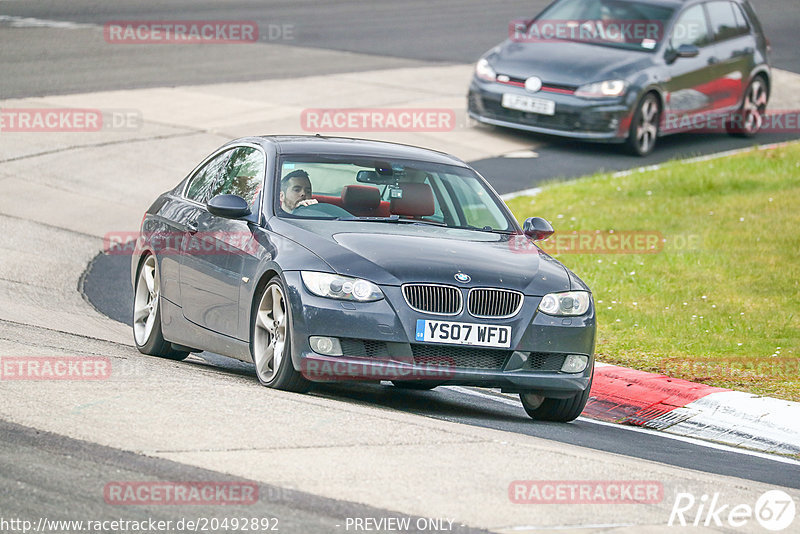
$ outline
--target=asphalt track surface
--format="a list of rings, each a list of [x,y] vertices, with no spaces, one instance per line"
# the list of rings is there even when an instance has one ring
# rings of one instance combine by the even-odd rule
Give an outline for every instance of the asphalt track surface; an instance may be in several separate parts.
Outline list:
[[[471,62],[503,37],[509,20],[534,13],[546,2],[483,2],[472,0],[451,3],[344,1],[321,4],[314,2],[219,2],[186,0],[168,3],[152,0],[127,4],[81,0],[68,2],[0,0],[0,17],[24,17],[95,25],[87,28],[41,27],[35,40],[23,41],[7,19],[0,20],[0,98],[31,96],[129,88],[255,80],[406,66]],[[480,393],[470,388],[442,388],[429,392],[401,391],[386,385],[362,384],[347,386],[319,386],[311,393],[347,403],[362,403],[455,422],[519,433],[693,469],[800,489],[798,464],[641,431],[631,440],[632,430],[580,419],[570,425],[532,423],[516,402],[495,392]],[[0,499],[4,511],[21,516],[44,515],[68,508],[79,516],[102,516],[110,511],[92,493],[114,474],[115,478],[166,480],[219,480],[219,474],[171,462],[149,458],[0,422]],[[755,142],[726,137],[676,136],[661,140],[659,149],[649,158],[633,159],[613,147],[572,142],[519,133],[537,144],[538,159],[502,158],[473,162],[502,193],[530,187],[546,179],[574,177],[599,170],[623,169],[679,157],[743,147]],[[106,20],[123,19],[212,19],[255,20],[261,25],[294,24],[296,38],[254,47],[224,48],[162,47],[146,55],[128,47],[87,47],[87,33],[96,32]],[[282,495],[263,510],[280,518],[287,531],[329,532],[331,521],[346,516],[385,515],[389,512],[261,485],[262,495]],[[112,319],[128,323],[131,298],[127,256],[99,256],[87,269],[80,288],[89,302]],[[796,25],[800,17],[800,5],[794,0],[753,0],[775,49],[773,60],[777,67],[800,73],[800,59],[796,55]],[[322,57],[316,62],[300,64],[292,60],[291,47],[354,52],[350,61],[332,64]],[[259,388],[251,366],[211,354],[201,355],[224,374],[252,376],[253,388]],[[176,518],[194,510],[113,509],[114,516]],[[757,143],[778,141],[792,136],[761,136]]]
[[[0,511],[4,518],[45,518],[51,521],[68,520],[79,518],[108,519],[144,522],[149,521],[170,521],[176,526],[181,520],[198,522],[202,519],[247,518],[267,519],[280,531],[324,534],[345,523],[347,517],[411,517],[413,526],[417,517],[363,505],[329,499],[243,479],[162,459],[152,458],[46,432],[39,431],[0,420]],[[130,480],[154,482],[184,481],[257,485],[257,504],[234,504],[216,508],[191,505],[164,506],[156,503],[124,507],[100,497],[109,480],[125,481]],[[454,533],[478,533],[486,531],[454,524]]]
[[[518,433],[664,463],[671,465],[800,489],[800,462],[782,463],[767,455],[752,455],[729,448],[716,448],[700,441],[686,441],[656,432],[638,431],[629,427],[623,428],[583,418],[568,425],[539,422],[533,424],[515,397],[476,388],[456,388],[442,387],[426,392],[400,390],[391,386],[368,383],[343,385],[316,385],[312,393],[345,402],[364,403],[459,423]],[[130,324],[130,304],[133,296],[128,273],[130,257],[117,255],[99,255],[87,269],[81,290],[86,298],[101,312],[118,321]],[[258,386],[253,365],[210,353],[201,353],[201,357],[225,373],[252,376],[254,388]],[[633,440],[632,432],[638,432]]]

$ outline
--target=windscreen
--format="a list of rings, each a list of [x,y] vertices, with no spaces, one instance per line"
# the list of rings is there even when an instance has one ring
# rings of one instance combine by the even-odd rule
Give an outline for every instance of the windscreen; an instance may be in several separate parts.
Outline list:
[[[527,28],[528,38],[534,41],[537,36],[544,38],[558,40],[571,40],[593,44],[641,50],[652,50],[663,40],[665,29],[674,11],[671,7],[648,3],[624,0],[562,0],[550,6]]]
[[[313,218],[381,222],[408,222],[489,231],[514,231],[514,226],[499,199],[470,168],[408,161],[392,161],[352,158],[292,157],[281,160],[276,186],[276,214],[281,217]]]

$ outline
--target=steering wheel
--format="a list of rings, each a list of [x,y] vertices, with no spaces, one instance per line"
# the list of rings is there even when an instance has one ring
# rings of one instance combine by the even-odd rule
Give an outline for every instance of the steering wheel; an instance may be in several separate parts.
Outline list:
[[[292,211],[292,215],[297,215],[301,217],[352,217],[351,213],[340,207],[333,204],[323,203],[315,203],[317,204],[299,206]]]

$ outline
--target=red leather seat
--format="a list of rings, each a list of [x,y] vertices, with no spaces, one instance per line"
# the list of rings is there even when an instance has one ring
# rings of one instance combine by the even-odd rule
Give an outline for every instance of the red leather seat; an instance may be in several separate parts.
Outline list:
[[[411,217],[419,217],[433,215],[435,211],[435,206],[433,193],[431,188],[428,184],[422,183],[404,183],[399,186],[402,196],[391,198],[390,205],[390,212],[397,215]]]

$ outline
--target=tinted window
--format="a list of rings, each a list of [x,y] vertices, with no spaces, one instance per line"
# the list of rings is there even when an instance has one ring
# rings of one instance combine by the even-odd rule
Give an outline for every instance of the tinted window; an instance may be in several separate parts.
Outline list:
[[[186,197],[194,201],[205,204],[211,198],[210,194],[216,179],[223,172],[228,161],[233,151],[229,150],[222,153],[217,156],[195,173],[190,182],[186,192]]]
[[[710,41],[708,33],[707,21],[704,10],[702,5],[695,5],[680,15],[673,29],[670,42],[673,49],[676,49],[682,45],[687,45],[702,46],[706,44]]]
[[[736,21],[732,4],[728,1],[714,1],[706,4],[715,40],[724,40],[739,35],[741,32]]]
[[[749,32],[749,27],[746,19],[739,5],[733,2],[732,5],[737,26],[742,34]]]
[[[560,0],[549,7],[538,17],[534,26],[546,35],[549,30],[553,37],[558,39],[573,40],[590,44],[619,47],[640,50],[652,50],[663,37],[663,28],[672,16],[674,12],[673,8],[650,3],[627,0]],[[536,36],[529,32],[530,37]]]
[[[461,167],[413,161],[372,161],[344,156],[292,156],[282,161],[276,188],[276,213],[281,216],[350,220],[362,217],[361,221],[376,224],[391,222],[401,223],[420,222],[449,227],[466,229],[512,231],[513,225],[501,207],[501,202],[480,180],[472,170]],[[306,207],[295,207],[297,199],[288,187],[284,192],[285,204],[278,192],[281,186],[280,178],[302,170],[310,183],[313,197],[319,203]],[[390,175],[380,175],[375,171],[379,168],[392,170]]]
[[[266,161],[262,151],[251,147],[239,147],[233,151],[224,168],[224,172],[219,173],[210,195],[211,198],[223,194],[233,194],[242,197],[252,206],[261,187]]]

